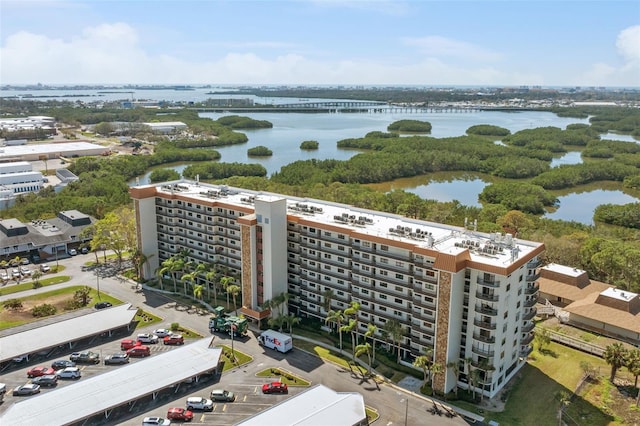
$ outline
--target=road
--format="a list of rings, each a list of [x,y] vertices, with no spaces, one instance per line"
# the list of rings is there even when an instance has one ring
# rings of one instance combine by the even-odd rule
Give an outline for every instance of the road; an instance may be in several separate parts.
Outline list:
[[[379,425],[458,425],[467,423],[458,418],[452,418],[430,414],[428,410],[434,406],[432,401],[400,387],[387,383],[378,384],[372,380],[363,381],[348,370],[301,350],[296,350],[284,355],[262,347],[256,342],[257,331],[250,331],[247,338],[234,341],[234,348],[254,357],[252,362],[223,374],[216,385],[202,390],[194,395],[206,396],[211,388],[225,386],[235,390],[241,389],[252,399],[260,398],[259,384],[265,380],[255,377],[256,373],[266,368],[277,367],[287,370],[315,384],[320,383],[338,392],[360,392],[364,397],[366,405],[378,411],[380,418],[375,422]],[[138,328],[135,333],[150,331],[155,328],[169,328],[171,323],[176,322],[205,336],[209,336],[208,316],[175,309],[175,303],[162,295],[152,291],[136,292],[134,283],[115,276],[98,277],[94,271],[84,271],[83,264],[94,259],[92,254],[87,254],[59,260],[60,264],[66,266],[62,274],[72,276],[70,282],[0,297],[0,302],[9,298],[22,297],[72,285],[89,285],[133,305],[162,318],[162,323],[145,328]],[[185,406],[181,397],[179,400],[169,401],[164,406],[154,406],[152,411],[136,413],[132,418],[118,424],[139,425],[144,415],[163,415],[169,406]],[[218,417],[207,414],[199,418],[209,424],[228,424],[229,419],[222,418],[221,423],[217,422]],[[227,335],[217,334],[216,341],[221,344],[232,344]],[[270,395],[269,404],[286,397]],[[301,391],[296,389],[291,395]]]

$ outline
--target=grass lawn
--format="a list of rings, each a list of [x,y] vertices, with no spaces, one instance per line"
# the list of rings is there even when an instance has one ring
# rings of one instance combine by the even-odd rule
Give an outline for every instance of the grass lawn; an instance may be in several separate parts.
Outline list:
[[[571,395],[583,374],[580,364],[582,360],[592,364],[605,378],[599,382],[606,387],[609,366],[602,359],[552,342],[542,354],[536,350],[531,354],[528,364],[519,373],[521,378],[511,390],[504,411],[500,413],[485,412],[485,422],[493,420],[506,425],[552,425],[558,423],[557,416],[560,404],[559,396],[561,392],[566,392]],[[577,420],[581,426],[616,424],[613,417],[602,410],[601,405],[594,405],[594,402],[577,395],[569,405],[566,411],[568,415]],[[625,375],[621,370],[619,377]]]
[[[235,363],[231,359],[231,347],[226,345],[220,345],[216,347],[219,347],[223,349],[221,359],[224,362],[223,373],[226,371],[248,363],[252,361],[254,358],[234,348],[233,352],[235,356]]]
[[[349,362],[351,361],[343,358],[339,355],[325,348],[306,341],[296,340],[295,346],[310,353],[314,354],[322,359],[332,362],[341,366],[347,369],[351,368],[350,367]],[[366,368],[359,366],[357,368],[360,374],[363,374],[367,372]],[[352,366],[353,370],[357,367]]]
[[[5,295],[11,294],[33,289],[33,280],[16,285],[7,285],[0,287],[0,294]],[[40,278],[39,283],[44,287],[59,284],[66,282],[70,280],[70,276],[56,276],[49,278],[44,279]]]
[[[143,309],[139,309],[134,319],[137,323],[136,328],[143,327],[155,324],[162,322],[163,319],[159,317],[147,312],[142,310]]]
[[[256,376],[261,377],[265,377],[277,379],[277,380],[290,386],[309,386],[311,383],[305,380],[300,377],[279,368],[268,368],[257,373]]]
[[[378,419],[379,415],[378,411],[368,406],[365,406],[365,410],[366,414],[369,424],[371,424],[376,420]]]
[[[4,329],[36,321],[42,319],[31,316],[31,310],[34,306],[46,303],[53,305],[57,308],[57,313],[62,313],[66,312],[65,307],[69,300],[73,298],[74,292],[85,287],[83,286],[73,286],[41,293],[29,297],[17,298],[23,303],[23,308],[15,311],[4,309],[0,312],[0,329]],[[102,291],[99,298],[96,289],[91,289],[89,296],[89,304],[86,306],[91,306],[98,301],[106,301],[110,302],[114,305],[122,304],[123,302],[103,292]]]

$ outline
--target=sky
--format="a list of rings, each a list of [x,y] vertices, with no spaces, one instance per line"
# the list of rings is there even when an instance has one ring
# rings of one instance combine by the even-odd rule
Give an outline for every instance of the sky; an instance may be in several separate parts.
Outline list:
[[[95,0],[0,0],[0,85],[52,84],[317,85],[523,86],[640,87],[640,0],[470,1],[395,0],[391,1],[295,0],[198,0]]]

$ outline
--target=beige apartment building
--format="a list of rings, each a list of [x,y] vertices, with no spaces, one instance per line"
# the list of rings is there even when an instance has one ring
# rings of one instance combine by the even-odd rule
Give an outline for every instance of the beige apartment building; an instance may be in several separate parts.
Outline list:
[[[477,232],[473,223],[458,227],[411,219],[402,216],[335,203],[182,180],[130,188],[136,214],[139,247],[149,258],[144,273],[147,278],[153,277],[161,262],[187,249],[192,261],[225,267],[237,277],[242,290],[242,312],[249,318],[260,320],[271,314],[261,309],[262,303],[288,291],[290,295],[288,310],[302,317],[326,318],[322,294],[328,289],[333,291],[331,310],[346,309],[353,300],[359,302],[359,333],[364,333],[370,323],[382,329],[387,321],[396,319],[405,326],[401,347],[403,361],[409,364],[427,348],[433,348],[435,361],[443,365],[458,362],[460,373],[457,381],[452,367],[436,377],[436,389],[449,392],[457,385],[466,388],[470,369],[478,369],[480,373],[479,391],[490,397],[494,396],[525,363],[530,352],[541,255],[545,251],[542,243],[518,240],[509,234]]]

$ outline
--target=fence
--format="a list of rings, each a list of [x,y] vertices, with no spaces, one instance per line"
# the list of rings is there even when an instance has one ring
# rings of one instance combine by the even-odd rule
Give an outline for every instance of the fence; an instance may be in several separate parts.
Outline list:
[[[587,343],[575,338],[547,329],[549,333],[551,340],[562,344],[582,351],[597,356],[602,357],[606,349],[596,345]]]

